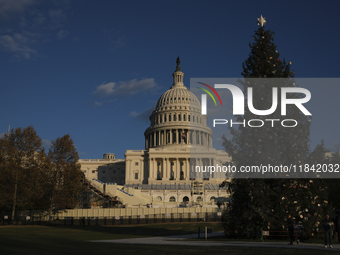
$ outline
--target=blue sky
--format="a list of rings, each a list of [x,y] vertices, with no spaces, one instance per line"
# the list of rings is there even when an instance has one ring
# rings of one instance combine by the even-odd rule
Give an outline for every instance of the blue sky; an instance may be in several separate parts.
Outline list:
[[[0,134],[7,132],[8,126],[12,128],[34,126],[47,148],[50,141],[69,133],[74,141],[81,158],[101,158],[104,153],[110,152],[122,159],[127,149],[144,149],[144,131],[149,126],[148,117],[158,99],[172,84],[172,74],[175,69],[177,55],[181,57],[181,69],[185,73],[184,82],[189,87],[191,77],[240,77],[242,64],[249,54],[249,45],[257,27],[257,19],[262,14],[267,20],[266,28],[275,32],[275,40],[281,57],[291,62],[297,78],[329,78],[339,77],[340,35],[339,31],[340,19],[340,2],[336,1],[304,1],[141,1],[21,0],[0,0],[0,100]],[[324,129],[313,128],[311,142],[314,147],[323,137],[329,150],[340,149],[339,122]],[[338,119],[338,103],[330,111]]]

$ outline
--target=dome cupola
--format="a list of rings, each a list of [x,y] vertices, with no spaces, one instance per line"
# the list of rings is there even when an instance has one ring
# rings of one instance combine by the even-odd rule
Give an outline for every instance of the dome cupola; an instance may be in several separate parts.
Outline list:
[[[184,85],[183,80],[184,74],[180,68],[180,58],[178,57],[176,61],[177,64],[175,72],[173,74],[173,83],[169,90],[164,93],[159,99],[156,104],[156,106],[150,117],[151,124],[149,128],[147,128],[144,134],[145,135],[146,149],[160,146],[189,145],[212,147],[212,130],[206,125],[207,117],[206,115],[201,115],[201,105],[197,97]]]

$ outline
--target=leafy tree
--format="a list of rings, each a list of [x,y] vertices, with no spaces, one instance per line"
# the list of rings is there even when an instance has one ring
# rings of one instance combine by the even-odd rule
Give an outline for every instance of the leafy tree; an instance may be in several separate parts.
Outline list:
[[[50,205],[50,209],[67,208],[73,208],[77,205],[78,201],[78,196],[81,191],[81,187],[82,171],[80,170],[79,157],[72,140],[68,134],[62,137],[52,141],[52,145],[49,151],[48,156],[51,163],[49,174],[49,182],[50,186],[49,195]]]
[[[45,158],[45,154],[44,150],[41,146],[41,140],[32,126],[23,129],[19,128],[11,130],[10,134],[5,134],[4,138],[0,139],[0,195],[0,208],[4,210],[12,210],[12,221],[16,210],[29,209],[33,209],[39,207],[38,202],[43,196],[44,192],[43,187],[43,181],[45,178],[45,169],[42,168],[41,161]]]
[[[232,193],[232,202],[227,210],[225,217],[225,228],[228,235],[253,237],[260,229],[286,229],[286,215],[290,214],[303,224],[308,233],[313,231],[328,207],[327,194],[324,181],[317,179],[293,179],[279,174],[269,179],[235,178],[226,183]],[[292,105],[287,107],[287,114],[284,119],[295,119],[298,123],[298,128],[285,128],[280,124],[282,120],[280,104],[278,99],[278,107],[271,115],[261,116],[254,115],[245,103],[245,114],[237,117],[237,122],[242,123],[252,119],[261,119],[264,123],[266,119],[279,119],[280,122],[268,122],[260,128],[256,128],[240,125],[236,128],[230,128],[232,139],[223,138],[223,144],[236,166],[258,166],[263,165],[280,166],[301,165],[314,162],[316,158],[324,160],[324,152],[323,148],[317,148],[310,156],[309,144],[310,124],[311,118],[307,117],[296,107]],[[295,72],[290,70],[290,64],[281,59],[273,40],[274,33],[261,27],[254,33],[254,42],[249,45],[251,51],[243,66],[242,74],[244,78],[241,82],[246,96],[249,87],[253,88],[253,105],[255,109],[264,110],[271,108],[273,99],[272,92],[274,87],[297,87],[293,78]],[[299,94],[291,94],[288,98],[298,98]],[[277,96],[280,100],[280,90]]]
[[[41,145],[41,140],[32,126],[29,127],[13,129],[0,140],[0,210],[12,212],[12,221],[17,210],[25,210],[38,209],[42,210],[53,209],[62,209],[73,208],[77,205],[81,184],[82,173],[80,167],[78,154],[72,140],[68,134],[53,141],[47,156],[44,149]]]

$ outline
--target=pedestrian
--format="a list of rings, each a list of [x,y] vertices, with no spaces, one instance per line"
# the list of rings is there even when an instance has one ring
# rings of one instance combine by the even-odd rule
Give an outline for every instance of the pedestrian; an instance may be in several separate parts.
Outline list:
[[[338,245],[340,243],[339,239],[340,241],[340,214],[339,216],[340,212],[339,211],[335,212],[337,213],[337,215],[335,219],[334,225],[336,234],[337,241]]]
[[[288,215],[287,224],[289,233],[290,241],[289,245],[293,245],[294,239],[295,241],[294,232],[294,218],[291,217],[291,214]],[[298,241],[297,242],[298,244]]]
[[[334,224],[332,220],[330,220],[329,214],[326,214],[326,217],[322,224],[323,227],[325,232],[325,248],[327,248],[327,243],[329,244],[329,248],[333,248],[332,244],[332,240],[333,230]]]

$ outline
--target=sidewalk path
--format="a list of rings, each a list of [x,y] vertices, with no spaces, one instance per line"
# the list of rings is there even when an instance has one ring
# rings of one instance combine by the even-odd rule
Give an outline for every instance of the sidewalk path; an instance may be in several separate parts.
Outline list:
[[[137,238],[126,239],[104,240],[94,240],[89,242],[121,243],[126,244],[141,244],[164,245],[176,245],[199,246],[238,246],[254,248],[257,247],[280,248],[309,249],[329,250],[339,252],[340,250],[340,244],[334,244],[332,249],[329,248],[325,249],[324,245],[320,244],[302,243],[292,245],[282,242],[257,242],[235,241],[204,241],[206,240],[198,241],[186,241],[186,239],[193,239],[197,238],[197,234],[192,234],[188,235],[164,236],[153,237]],[[216,232],[208,234],[208,238],[214,236],[219,236],[223,234],[222,232]],[[204,232],[200,237],[204,236]]]

